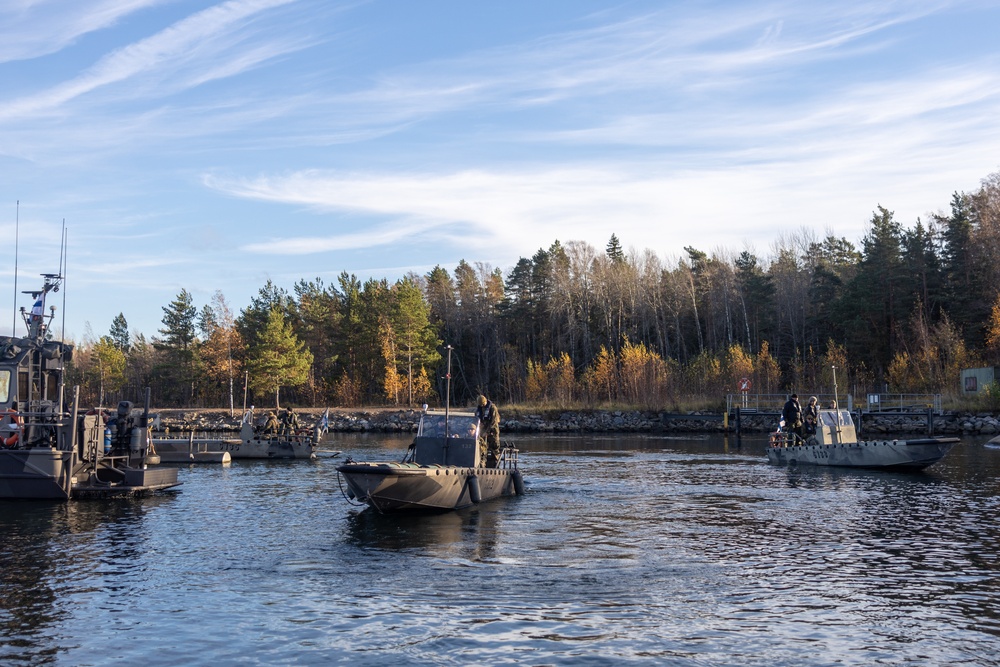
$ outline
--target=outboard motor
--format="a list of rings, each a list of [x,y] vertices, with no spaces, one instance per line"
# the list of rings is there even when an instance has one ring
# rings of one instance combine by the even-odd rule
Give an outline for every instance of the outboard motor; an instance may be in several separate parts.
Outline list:
[[[149,445],[148,431],[146,427],[148,420],[148,410],[141,411],[133,410],[133,403],[129,401],[121,401],[118,406],[117,414],[118,428],[118,446],[120,454],[127,455],[129,466],[142,467],[146,461]]]
[[[132,409],[132,402],[128,401],[121,401],[118,405],[116,413],[108,423],[108,427],[113,426],[113,439],[112,454],[119,456],[130,455],[130,440],[132,425],[132,419],[130,414]]]
[[[133,403],[129,401],[122,401],[118,403],[117,414],[119,419],[119,423],[121,423],[128,418],[131,412],[133,407]]]

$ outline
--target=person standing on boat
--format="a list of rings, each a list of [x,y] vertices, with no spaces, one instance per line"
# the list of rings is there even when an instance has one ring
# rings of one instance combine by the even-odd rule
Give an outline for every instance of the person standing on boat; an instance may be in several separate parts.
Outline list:
[[[485,466],[491,468],[497,467],[500,451],[499,431],[500,427],[500,418],[498,410],[494,404],[481,394],[478,398],[478,406],[476,410],[476,415],[481,424],[479,441],[480,449],[480,460],[485,459]]]
[[[299,426],[297,415],[296,415],[291,407],[288,407],[283,417],[283,432],[290,435],[294,435]]]
[[[806,437],[812,436],[816,434],[818,421],[818,398],[814,396],[809,399],[807,406],[803,409],[803,415],[804,433]]]
[[[784,421],[786,431],[794,433],[800,438],[802,437],[802,410],[797,398],[797,394],[793,393],[783,407],[781,415]]]
[[[274,411],[270,411],[269,413],[263,429],[263,435],[277,435],[279,428],[279,423],[276,415]]]

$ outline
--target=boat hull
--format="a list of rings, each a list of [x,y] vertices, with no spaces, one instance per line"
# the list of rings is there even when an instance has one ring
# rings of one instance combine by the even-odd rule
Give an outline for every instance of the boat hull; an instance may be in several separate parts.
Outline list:
[[[170,489],[179,485],[177,469],[153,467],[137,468],[119,468],[100,466],[84,480],[74,483],[72,490],[72,498],[89,498],[132,497],[149,495],[159,491]]]
[[[34,448],[25,450],[0,450],[0,499],[65,500],[72,498],[86,498],[141,495],[174,487],[180,485],[176,470],[118,467],[99,465],[93,469],[87,469],[80,465],[73,453],[49,448]]]
[[[37,448],[24,450],[0,450],[0,498],[45,499],[66,500],[71,496],[72,480],[73,456],[71,452],[65,452],[49,448]]]
[[[229,461],[221,455],[228,454],[230,459],[310,459],[315,457],[315,448],[312,438],[304,436],[280,436],[273,438],[228,439],[200,439],[168,438],[152,439],[153,446],[163,462],[188,462],[195,461],[224,463]]]
[[[339,466],[338,471],[346,482],[348,497],[365,503],[381,512],[442,511],[461,509],[500,497],[517,495],[523,484],[517,469],[489,468],[473,468],[405,463],[353,463]]]
[[[941,460],[957,442],[958,438],[928,438],[915,440],[867,441],[839,444],[806,444],[790,446],[769,446],[767,452],[768,460],[775,465],[792,465],[803,464],[874,469],[921,470]]]

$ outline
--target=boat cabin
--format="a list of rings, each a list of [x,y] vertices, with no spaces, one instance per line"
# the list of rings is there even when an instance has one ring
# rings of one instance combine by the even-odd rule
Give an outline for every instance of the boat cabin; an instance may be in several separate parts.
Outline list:
[[[18,421],[22,423],[24,414],[32,413],[52,419],[61,411],[64,399],[62,381],[64,365],[72,356],[72,346],[61,342],[0,336],[0,437],[7,441],[21,427],[13,421],[15,412],[19,414]]]
[[[479,421],[474,412],[442,411],[427,410],[422,414],[417,433],[411,448],[412,462],[422,465],[437,465],[467,467],[479,467]]]
[[[819,409],[816,437],[817,443],[828,445],[851,443],[857,443],[856,429],[849,411],[837,409]]]

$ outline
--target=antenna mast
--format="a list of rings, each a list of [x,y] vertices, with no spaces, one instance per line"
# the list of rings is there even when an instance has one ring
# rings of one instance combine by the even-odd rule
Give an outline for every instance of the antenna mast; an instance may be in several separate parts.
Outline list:
[[[17,286],[18,264],[19,225],[19,200],[17,200],[16,205],[15,243],[15,256],[14,279],[14,301],[12,311],[13,311],[12,328],[11,337],[16,336],[17,303]]]
[[[62,320],[60,336],[61,341],[65,341],[66,337],[65,327],[66,315],[66,279],[65,275],[66,267],[67,243],[68,233],[65,224],[65,219],[63,219],[62,242],[60,257],[60,276],[62,280],[63,303],[62,306]]]

